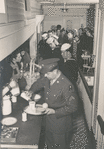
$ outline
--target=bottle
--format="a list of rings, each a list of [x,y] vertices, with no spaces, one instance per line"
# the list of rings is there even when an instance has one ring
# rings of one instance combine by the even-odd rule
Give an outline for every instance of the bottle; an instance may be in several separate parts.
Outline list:
[[[22,114],[22,121],[25,122],[27,121],[27,114],[28,113],[24,112]]]
[[[3,102],[2,111],[2,115],[7,115],[11,114],[12,110],[12,105],[10,99],[10,95],[5,95],[3,98]]]

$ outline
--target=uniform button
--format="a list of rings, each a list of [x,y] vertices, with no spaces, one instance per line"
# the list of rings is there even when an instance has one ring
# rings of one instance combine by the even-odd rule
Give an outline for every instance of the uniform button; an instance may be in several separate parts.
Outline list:
[[[56,82],[59,83],[59,81]]]
[[[46,93],[49,94],[49,92]]]
[[[48,100],[48,98],[45,99]]]
[[[54,97],[56,96],[55,94]]]
[[[63,77],[62,79],[64,79]]]

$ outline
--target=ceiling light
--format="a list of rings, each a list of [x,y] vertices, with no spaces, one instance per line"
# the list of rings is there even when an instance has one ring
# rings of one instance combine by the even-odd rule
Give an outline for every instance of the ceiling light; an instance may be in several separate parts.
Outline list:
[[[62,12],[66,13],[68,10],[68,8],[66,8],[66,3],[64,3],[64,7],[62,8],[61,9]]]

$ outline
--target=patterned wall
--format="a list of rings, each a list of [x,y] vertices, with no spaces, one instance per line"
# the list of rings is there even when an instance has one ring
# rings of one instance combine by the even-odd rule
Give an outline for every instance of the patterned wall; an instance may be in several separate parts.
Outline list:
[[[71,27],[68,28],[79,29],[81,26],[81,24],[84,24],[84,27],[86,27],[86,17],[87,9],[83,8],[75,8],[75,7],[73,8],[69,7],[67,11],[68,12],[63,13],[65,12],[62,12],[62,10],[63,6],[43,6],[43,11],[45,16],[44,23],[44,31],[45,31],[49,30],[52,25],[62,24],[61,25],[63,26],[61,27],[67,28],[68,24],[70,24],[71,21]]]
[[[76,8],[77,9],[71,8],[69,8],[67,12],[63,13],[61,9],[64,7],[62,6],[47,6],[49,7],[45,6],[43,7],[44,11],[44,14],[47,16],[81,16],[86,15],[86,9],[82,9]]]

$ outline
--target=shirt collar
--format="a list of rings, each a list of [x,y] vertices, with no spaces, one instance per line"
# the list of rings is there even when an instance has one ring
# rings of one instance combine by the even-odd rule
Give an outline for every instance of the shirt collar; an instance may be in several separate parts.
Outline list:
[[[60,77],[61,73],[61,71],[59,71],[59,73],[56,78],[50,81],[50,85],[53,85],[56,80]]]

